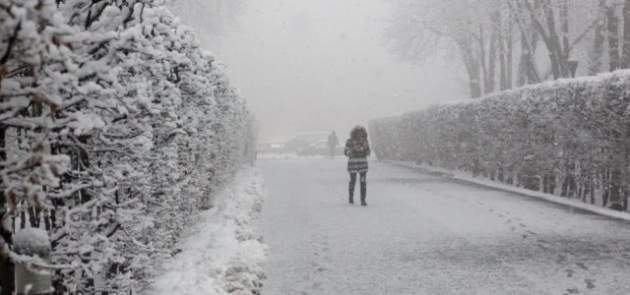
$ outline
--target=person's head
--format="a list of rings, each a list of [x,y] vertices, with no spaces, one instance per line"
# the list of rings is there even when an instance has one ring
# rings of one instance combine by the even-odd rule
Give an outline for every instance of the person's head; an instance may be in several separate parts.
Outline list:
[[[354,127],[351,132],[350,135],[351,139],[356,140],[366,140],[368,136],[366,129],[362,126],[358,125],[359,126]]]

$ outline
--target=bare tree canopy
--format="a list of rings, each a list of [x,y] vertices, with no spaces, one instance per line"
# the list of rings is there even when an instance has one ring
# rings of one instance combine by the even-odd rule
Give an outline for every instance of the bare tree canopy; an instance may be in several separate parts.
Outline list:
[[[609,60],[609,71],[630,66],[630,1],[608,0],[595,1],[516,0],[503,1],[493,0],[448,0],[444,1],[430,0],[421,1],[405,0],[392,0],[393,14],[387,34],[390,50],[405,59],[421,62],[444,50],[456,50],[468,76],[470,95],[476,97],[499,90],[509,89],[515,85],[538,83],[545,80],[572,77],[583,74],[592,74],[605,71],[602,61]]]

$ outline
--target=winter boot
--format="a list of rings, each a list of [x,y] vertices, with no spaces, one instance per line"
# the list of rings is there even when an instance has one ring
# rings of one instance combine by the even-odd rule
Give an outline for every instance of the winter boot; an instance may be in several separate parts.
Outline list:
[[[367,206],[366,200],[367,186],[366,182],[361,182],[361,205],[363,206]]]
[[[354,184],[353,186],[351,182],[351,186],[349,188],[349,204],[354,204],[354,200],[353,195],[354,197]]]

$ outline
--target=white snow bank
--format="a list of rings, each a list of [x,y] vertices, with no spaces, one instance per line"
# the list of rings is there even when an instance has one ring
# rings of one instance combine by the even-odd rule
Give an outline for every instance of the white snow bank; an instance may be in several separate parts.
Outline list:
[[[181,242],[179,247],[182,251],[164,264],[162,274],[154,279],[145,294],[211,295],[220,294],[260,294],[265,277],[263,267],[267,254],[267,249],[257,231],[257,221],[266,192],[259,170],[251,168],[240,172],[233,183],[219,195],[217,208],[202,213],[198,222]]]
[[[630,213],[616,211],[590,204],[581,202],[580,200],[564,198],[559,196],[531,190],[501,183],[483,178],[473,177],[467,173],[459,171],[453,171],[410,162],[400,161],[385,161],[385,162],[401,166],[422,170],[431,173],[436,173],[442,176],[462,181],[487,187],[520,194],[548,201],[554,203],[572,207],[600,215],[623,220],[630,221]]]

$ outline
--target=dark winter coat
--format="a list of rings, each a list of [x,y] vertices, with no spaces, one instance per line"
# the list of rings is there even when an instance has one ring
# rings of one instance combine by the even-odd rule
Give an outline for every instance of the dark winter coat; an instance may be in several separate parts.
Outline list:
[[[349,159],[347,168],[348,172],[353,173],[359,173],[368,171],[368,163],[367,158],[371,153],[369,145],[367,138],[351,139],[353,138],[347,140],[344,151],[344,153]]]

